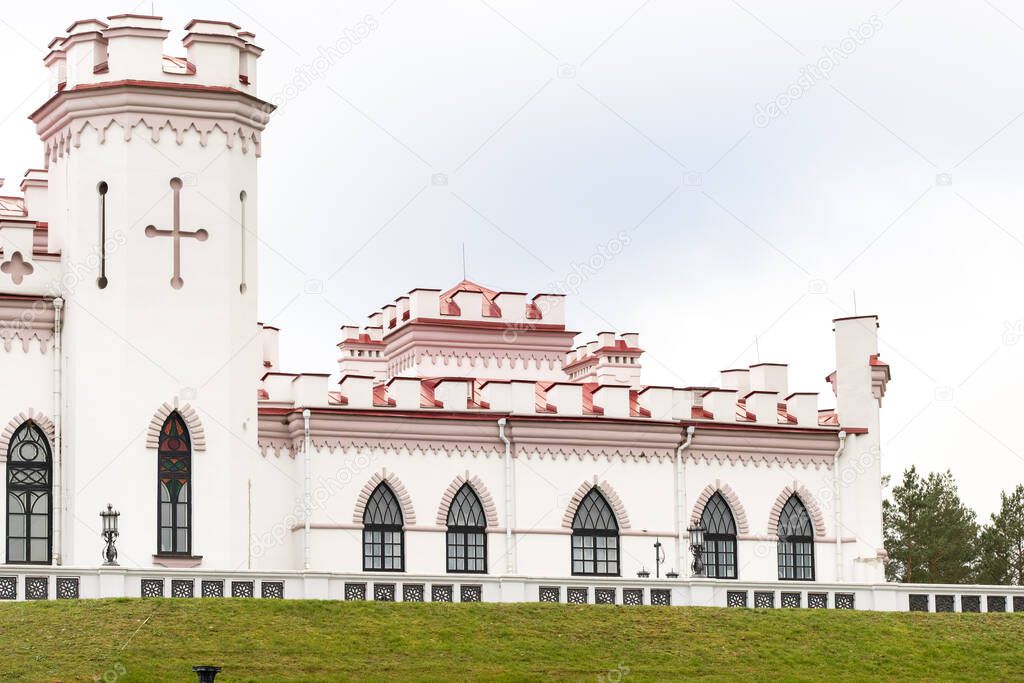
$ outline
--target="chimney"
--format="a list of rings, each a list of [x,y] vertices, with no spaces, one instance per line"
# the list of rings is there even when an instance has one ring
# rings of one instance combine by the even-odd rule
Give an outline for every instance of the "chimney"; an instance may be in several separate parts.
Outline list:
[[[749,391],[751,387],[749,373],[748,369],[729,369],[720,371],[722,389],[733,389],[737,391],[738,395],[746,395]]]
[[[750,366],[750,379],[749,388],[753,391],[766,391],[775,392],[785,396],[788,392],[788,368],[787,364],[769,363],[760,363]]]
[[[155,81],[163,80],[163,41],[170,32],[161,27],[161,17],[130,14],[121,14],[108,17],[109,26],[103,33],[108,42],[107,52],[108,72],[105,80],[113,81],[131,79]]]
[[[736,390],[715,389],[707,392],[703,398],[703,405],[704,409],[712,413],[714,421],[719,422],[735,422],[737,409],[737,394]]]
[[[745,396],[745,406],[748,411],[754,414],[756,424],[778,424],[778,399],[779,395],[775,392],[767,391],[753,391]]]
[[[869,427],[877,422],[879,404],[872,391],[872,378],[871,357],[878,354],[877,332],[878,324],[877,316],[872,315],[837,319],[833,321],[836,347],[836,373],[835,388],[837,403],[837,412],[842,425],[853,427]]]
[[[798,426],[807,427],[814,427],[818,426],[818,393],[797,392],[786,397],[786,412],[796,418]]]
[[[202,20],[193,20],[184,27],[187,32],[183,42],[187,50],[188,61],[195,66],[197,75],[201,77],[204,85],[212,85],[235,88],[240,85],[241,63],[241,54],[247,44],[237,36],[241,27],[229,22]]]
[[[97,70],[101,70],[107,61],[107,42],[102,33],[108,26],[104,22],[94,19],[75,21],[67,30],[68,36],[61,42],[61,50],[66,54],[66,82],[69,89],[81,84],[93,83],[105,79],[106,73],[97,78]]]

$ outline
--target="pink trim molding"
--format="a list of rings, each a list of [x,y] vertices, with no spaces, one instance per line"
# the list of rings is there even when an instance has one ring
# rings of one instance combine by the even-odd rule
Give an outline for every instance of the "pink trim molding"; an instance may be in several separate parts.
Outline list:
[[[52,451],[55,438],[55,427],[52,421],[44,414],[29,407],[10,420],[0,435],[0,462],[6,462],[10,440],[17,429],[28,420],[35,422],[43,431],[49,441]]]
[[[158,448],[160,431],[167,417],[176,410],[184,420],[188,429],[192,447],[196,451],[205,451],[206,447],[204,429],[195,410],[187,403],[182,406],[177,406],[177,398],[172,405],[165,403],[154,413],[147,430],[146,448]]]
[[[396,475],[385,468],[373,475],[363,487],[357,499],[353,517],[353,523],[358,524],[362,529],[364,511],[369,498],[372,493],[380,483],[385,482],[396,496],[402,509],[404,527],[416,524],[416,518],[410,495],[404,485]]]
[[[499,523],[495,503],[490,493],[481,479],[475,475],[471,477],[468,469],[464,475],[458,475],[448,486],[442,497],[436,519],[436,525],[446,527],[448,513],[454,496],[464,484],[468,483],[479,498],[483,507],[488,527],[498,527]]]
[[[786,502],[795,493],[807,510],[813,524],[816,538],[820,539],[826,536],[824,516],[817,502],[811,493],[802,485],[795,481],[785,487],[776,500],[770,512],[767,532],[770,537],[776,538],[779,519],[782,509]]]
[[[630,521],[624,505],[614,488],[605,480],[598,483],[598,476],[594,475],[591,481],[584,481],[573,495],[563,517],[562,524],[563,528],[571,529],[577,508],[581,501],[592,488],[597,488],[611,506],[621,530],[630,529]]]
[[[716,479],[715,483],[707,486],[698,497],[690,518],[691,527],[698,524],[707,503],[716,492],[720,493],[730,508],[737,526],[737,535],[749,534],[749,527],[746,513],[738,497],[728,484],[722,484],[720,480]]]

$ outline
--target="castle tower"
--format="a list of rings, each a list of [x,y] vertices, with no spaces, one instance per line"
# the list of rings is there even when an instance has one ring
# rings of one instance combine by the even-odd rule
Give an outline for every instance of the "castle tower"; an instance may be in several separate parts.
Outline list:
[[[884,552],[882,518],[880,407],[891,375],[888,364],[880,359],[878,347],[878,317],[873,315],[834,319],[836,370],[828,377],[836,397],[839,423],[847,434],[845,448],[840,458],[837,480],[840,498],[843,533],[843,580],[864,581],[884,581]]]
[[[186,26],[185,57],[166,56],[160,16],[121,15],[75,22],[53,42],[44,62],[51,74],[51,97],[31,115],[47,154],[50,252],[60,251],[66,307],[63,340],[63,533],[56,552],[67,565],[99,562],[98,512],[109,502],[120,510],[120,563],[127,566],[200,566],[211,569],[245,568],[248,556],[249,464],[258,456],[254,372],[259,356],[256,317],[257,164],[261,134],[273,107],[255,97],[257,48],[250,34],[227,22],[194,20]],[[175,409],[186,427],[191,452],[188,495],[176,499],[176,523],[189,517],[190,533],[168,545],[159,532],[158,444],[160,430]]]

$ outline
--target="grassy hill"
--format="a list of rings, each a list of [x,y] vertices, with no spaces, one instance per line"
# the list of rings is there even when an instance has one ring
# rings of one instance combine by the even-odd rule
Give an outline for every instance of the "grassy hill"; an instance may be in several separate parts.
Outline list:
[[[210,599],[110,600],[0,604],[0,679],[11,680],[195,681],[191,665],[210,663],[224,667],[216,681],[303,679],[521,680],[547,678],[618,682],[702,676],[721,678],[962,678],[1010,679],[1024,675],[1024,614],[895,614],[826,610],[767,610],[550,605],[418,604]]]

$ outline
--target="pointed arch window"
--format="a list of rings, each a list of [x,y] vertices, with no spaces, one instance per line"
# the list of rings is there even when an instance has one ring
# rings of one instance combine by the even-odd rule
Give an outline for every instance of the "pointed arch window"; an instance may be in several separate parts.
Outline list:
[[[577,508],[572,525],[572,575],[619,576],[619,549],[618,524],[610,505],[595,486],[586,494]]]
[[[812,581],[815,577],[813,528],[808,512],[798,496],[794,494],[786,502],[780,514],[777,530],[778,540],[778,559],[779,579]]]
[[[382,482],[374,489],[367,502],[363,515],[363,569],[367,571],[404,571],[404,547],[403,516],[398,500],[389,486]]]
[[[456,493],[449,508],[447,518],[447,571],[454,573],[487,573],[486,536],[486,519],[481,501],[471,486],[466,482]]]
[[[190,555],[191,551],[192,502],[191,479],[191,440],[186,424],[178,412],[174,411],[167,417],[160,431],[158,453],[158,554],[165,555],[169,554]]]
[[[7,536],[6,559],[7,563],[23,563],[46,564],[51,563],[52,513],[52,454],[49,442],[44,432],[33,420],[27,420],[12,435],[7,456]]]
[[[718,578],[733,579],[737,578],[737,564],[736,527],[734,518],[730,508],[720,493],[716,492],[708,501],[704,508],[701,518],[701,524],[705,530],[704,539],[704,561],[706,576],[710,578]]]

